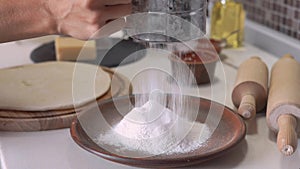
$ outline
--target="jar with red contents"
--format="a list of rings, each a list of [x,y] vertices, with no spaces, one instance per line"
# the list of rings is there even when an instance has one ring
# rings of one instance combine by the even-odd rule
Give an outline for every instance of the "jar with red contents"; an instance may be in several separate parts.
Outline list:
[[[219,59],[218,53],[216,52],[214,48],[209,48],[197,47],[195,50],[191,51],[181,51],[183,52],[177,51],[173,52],[173,55],[169,57],[171,62],[171,66],[173,78],[179,81],[179,80],[185,82],[191,81],[190,78],[194,78],[194,83],[198,84],[197,85],[210,83],[213,79],[215,74],[216,64]],[[183,70],[188,69],[187,72]]]

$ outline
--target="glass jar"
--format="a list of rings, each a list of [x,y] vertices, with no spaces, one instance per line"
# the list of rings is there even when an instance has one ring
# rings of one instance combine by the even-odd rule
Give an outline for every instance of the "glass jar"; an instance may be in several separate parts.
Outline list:
[[[128,35],[134,38],[142,41],[151,42],[165,42],[186,41],[196,39],[203,36],[206,31],[206,18],[207,0],[133,0],[133,12],[134,14],[127,17],[127,25],[125,29]]]

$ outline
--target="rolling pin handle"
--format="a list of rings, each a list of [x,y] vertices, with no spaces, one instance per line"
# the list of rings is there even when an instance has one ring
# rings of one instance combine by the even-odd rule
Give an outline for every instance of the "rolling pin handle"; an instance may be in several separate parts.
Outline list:
[[[289,156],[293,154],[297,148],[297,141],[298,143],[296,129],[297,125],[297,121],[295,117],[292,115],[288,115],[290,114],[286,115],[281,115],[278,119],[279,130],[277,138],[277,144],[279,149],[284,155]]]
[[[291,54],[287,54],[283,56],[283,58],[294,59],[294,58]]]
[[[246,119],[249,119],[255,117],[256,113],[256,101],[253,95],[247,95],[243,96],[241,103],[239,107],[238,112],[240,115]]]

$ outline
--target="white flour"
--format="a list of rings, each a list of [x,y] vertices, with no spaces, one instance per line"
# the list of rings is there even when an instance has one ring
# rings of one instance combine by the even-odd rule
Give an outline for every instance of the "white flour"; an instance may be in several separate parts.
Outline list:
[[[127,151],[138,151],[152,155],[187,153],[197,149],[202,146],[205,141],[207,140],[211,133],[208,127],[204,124],[196,122],[194,123],[184,119],[175,114],[175,113],[156,102],[150,100],[141,107],[134,108],[131,112],[129,112],[119,124],[115,126],[113,131],[100,135],[98,139],[96,140],[98,144],[104,145],[108,145],[116,147],[118,152]]]

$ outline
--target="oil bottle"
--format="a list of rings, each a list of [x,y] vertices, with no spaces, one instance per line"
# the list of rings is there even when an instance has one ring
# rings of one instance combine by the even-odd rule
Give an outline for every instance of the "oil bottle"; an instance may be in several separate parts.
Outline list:
[[[211,12],[211,18],[210,37],[213,39],[220,40],[226,38],[227,42],[227,46],[225,47],[231,47],[235,48],[239,47],[243,45],[244,37],[244,32],[245,12],[242,4],[233,0],[217,0],[215,3]],[[238,33],[232,34],[231,33],[236,31],[239,30]]]

